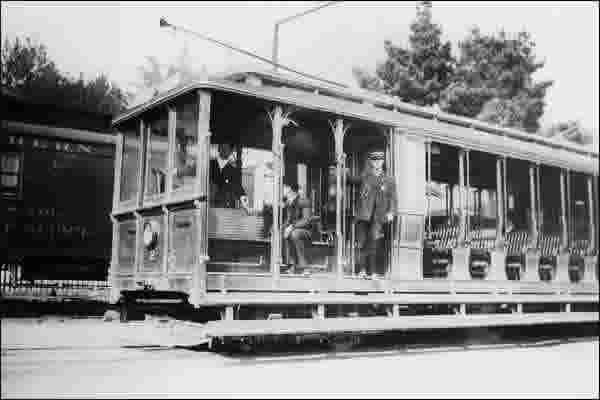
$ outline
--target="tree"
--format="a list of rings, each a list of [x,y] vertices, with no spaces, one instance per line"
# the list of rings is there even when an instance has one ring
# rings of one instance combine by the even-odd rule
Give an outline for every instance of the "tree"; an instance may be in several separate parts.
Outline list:
[[[200,70],[196,70],[192,67],[187,46],[185,46],[174,64],[161,64],[156,56],[145,56],[146,63],[137,67],[139,80],[131,83],[136,89],[136,93],[132,97],[131,106],[134,107],[148,101],[164,92],[184,85],[196,80],[201,80],[208,76],[207,68],[203,65]]]
[[[196,70],[192,67],[187,46],[185,46],[174,64],[165,65],[160,63],[157,57],[153,56],[146,56],[146,65],[137,66],[137,70],[140,78],[138,82],[132,83],[139,91],[144,92],[151,91],[153,97],[168,89],[178,86],[186,84],[194,80],[206,78],[207,74],[206,66],[203,66],[200,70]]]
[[[115,83],[111,83],[104,74],[86,83],[81,75],[78,81],[61,73],[48,55],[46,48],[43,44],[35,44],[28,37],[24,41],[16,37],[14,41],[5,40],[1,55],[2,64],[1,79],[2,86],[10,89],[21,95],[38,102],[45,103],[61,104],[77,109],[114,115],[124,110],[127,104],[127,96]]]
[[[552,85],[552,81],[533,82],[532,75],[544,66],[544,62],[537,61],[534,54],[535,44],[527,32],[519,32],[513,40],[502,31],[497,35],[483,35],[478,28],[473,28],[463,42],[459,43],[460,57],[451,83],[444,91],[440,100],[441,109],[450,113],[475,118],[503,126],[519,128],[533,133],[539,130],[539,120],[543,113],[546,90]]]
[[[567,121],[553,124],[546,129],[540,131],[540,134],[545,137],[556,139],[564,140],[583,145],[591,145],[594,141],[594,136],[591,131],[582,127],[578,121]]]
[[[360,87],[383,92],[387,94],[400,97],[403,101],[422,106],[430,106],[439,102],[440,95],[448,85],[452,76],[454,67],[454,60],[451,54],[451,46],[450,42],[442,43],[441,38],[442,31],[439,25],[432,23],[431,1],[421,1],[417,7],[417,17],[410,27],[411,31],[409,38],[410,47],[406,49],[395,45],[389,40],[384,41],[384,46],[387,58],[384,62],[378,63],[375,77],[362,69],[354,67],[353,72]]]

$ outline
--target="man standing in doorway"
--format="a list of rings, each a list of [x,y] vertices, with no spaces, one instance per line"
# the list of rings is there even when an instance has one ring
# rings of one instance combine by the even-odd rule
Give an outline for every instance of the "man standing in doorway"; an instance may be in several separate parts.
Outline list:
[[[210,181],[211,185],[214,189],[213,203],[215,207],[230,208],[236,208],[236,203],[239,198],[241,206],[246,212],[249,212],[248,201],[246,194],[241,183],[241,173],[233,153],[233,146],[228,143],[222,143],[218,145],[218,158],[210,160]]]
[[[364,278],[368,275],[377,279],[376,266],[378,242],[384,237],[383,228],[385,224],[391,222],[397,209],[397,199],[395,185],[393,179],[385,174],[384,167],[385,155],[383,151],[369,151],[363,173],[359,176],[348,176],[348,182],[359,186],[359,194],[356,218],[357,242],[359,253],[358,261],[360,268],[359,276]]]

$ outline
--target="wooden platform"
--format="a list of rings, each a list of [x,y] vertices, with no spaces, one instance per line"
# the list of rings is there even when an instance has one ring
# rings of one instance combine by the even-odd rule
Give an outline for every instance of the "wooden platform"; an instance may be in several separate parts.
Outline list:
[[[411,330],[507,326],[570,323],[598,322],[598,313],[590,312],[560,313],[457,315],[421,316],[384,317],[342,318],[320,319],[241,320],[229,321],[215,321],[207,323],[204,329],[204,334],[209,338],[224,338],[270,335],[286,335],[360,333],[369,333],[398,330],[403,331]]]
[[[300,293],[233,293],[229,294],[209,293],[199,305],[204,306],[255,305],[308,305],[331,304],[400,304],[404,305],[413,304],[534,304],[551,303],[556,304],[593,303],[597,304],[599,300],[597,295],[546,295],[524,294],[517,295],[503,294],[414,294],[410,293],[400,294],[384,294],[374,293],[362,295],[338,293],[316,293],[312,294]]]
[[[219,292],[228,291],[251,292],[327,292],[332,293],[339,292],[388,293],[392,292],[415,293],[441,293],[453,294],[468,293],[557,294],[562,293],[599,295],[599,284],[582,282],[576,284],[559,282],[496,281],[492,280],[456,280],[442,279],[408,280],[392,279],[368,280],[349,277],[339,278],[332,273],[313,274],[309,276],[281,274],[278,279],[274,279],[270,274],[232,273],[209,273],[207,277],[206,286],[208,292],[215,291]]]

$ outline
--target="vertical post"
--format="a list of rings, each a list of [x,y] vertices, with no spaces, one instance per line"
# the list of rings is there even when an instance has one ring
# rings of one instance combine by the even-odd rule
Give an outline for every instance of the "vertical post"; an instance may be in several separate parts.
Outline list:
[[[566,283],[570,282],[568,270],[569,259],[569,255],[564,253],[568,246],[568,227],[567,212],[565,180],[565,171],[561,169],[560,178],[560,189],[561,211],[561,252],[557,258],[557,281]]]
[[[542,209],[541,188],[541,165],[536,163],[536,188],[537,210],[537,226],[538,238],[544,231],[544,214]]]
[[[432,145],[430,140],[427,140],[425,144],[426,146],[426,159],[427,177],[426,175],[427,183],[427,193],[426,191],[427,199],[426,215],[427,219],[427,229],[428,235],[431,231],[431,198],[430,194],[431,190],[431,177],[432,173],[431,169],[432,165],[431,158],[431,149]]]
[[[278,52],[279,32],[279,25],[277,22],[274,27],[273,47],[272,52],[272,60],[275,65],[273,67],[275,72],[279,68],[277,67],[278,61]]]
[[[175,143],[175,139],[177,116],[176,111],[174,106],[168,106],[168,145],[166,175],[165,179],[166,189],[166,193],[165,195],[168,202],[171,198],[173,182],[174,163]]]
[[[470,211],[471,205],[471,198],[470,175],[470,152],[467,148],[465,151],[465,182],[466,180],[465,197],[465,240],[469,241],[471,225]]]
[[[587,183],[588,199],[587,204],[588,205],[589,241],[588,251],[584,259],[585,266],[584,277],[584,281],[590,283],[594,281],[596,260],[597,255],[595,255],[596,245],[596,211],[594,205],[594,192],[592,176],[587,176]]]
[[[565,174],[563,170],[561,170],[560,177],[560,189],[561,211],[561,246],[564,250],[568,245],[568,235],[566,203]]]
[[[114,210],[118,207],[120,200],[120,190],[122,175],[122,161],[123,157],[124,135],[120,132],[115,135],[115,162],[114,173],[113,210]]]
[[[538,267],[539,269],[539,253],[537,248],[538,244],[537,209],[537,203],[536,196],[537,192],[535,183],[536,179],[536,172],[537,166],[530,162],[529,166],[530,200],[530,221],[529,221],[531,236],[526,255],[526,267],[524,280],[534,282],[539,280]]]
[[[338,117],[333,125],[335,145],[336,163],[336,262],[337,267],[336,274],[338,278],[343,278],[343,265],[344,261],[343,256],[344,243],[343,220],[343,212],[344,214],[342,197],[344,194],[344,188],[342,186],[342,174],[345,174],[345,163],[346,155],[343,150],[344,138],[347,130],[347,126],[344,126],[344,120]]]
[[[196,174],[195,191],[199,199],[194,201],[195,213],[195,218],[197,233],[197,239],[196,247],[197,255],[192,276],[192,290],[191,303],[197,307],[206,293],[206,275],[207,263],[209,259],[208,250],[208,223],[209,191],[210,139],[211,135],[210,126],[211,102],[211,93],[204,90],[198,90],[197,95],[198,119],[197,123],[198,145],[198,150],[196,166]]]
[[[146,164],[147,150],[146,152],[147,142],[146,127],[144,122],[141,118],[139,121],[139,145],[139,156],[138,165],[137,188],[136,207],[140,207],[142,206],[145,189],[145,178]]]
[[[509,197],[507,184],[509,176],[508,175],[508,170],[507,159],[505,156],[502,158],[503,180],[503,198],[504,202],[503,211],[503,219],[504,225],[503,230],[505,233],[506,229],[505,228],[508,221],[508,197]]]
[[[589,225],[589,232],[590,250],[596,250],[596,215],[596,211],[594,203],[594,198],[593,177],[588,175],[587,182],[588,195]]]
[[[111,215],[110,217],[112,225],[112,235],[111,258],[108,276],[110,288],[110,303],[116,303],[118,300],[120,294],[117,275],[119,266],[118,254],[119,232],[119,227],[117,219]]]
[[[537,223],[537,208],[536,193],[537,193],[535,184],[536,170],[537,167],[533,164],[529,164],[530,189],[530,200],[531,218],[530,220],[532,237],[531,239],[531,243],[534,247],[537,246],[538,230]]]
[[[505,213],[504,206],[503,165],[503,157],[497,157],[496,162],[496,214],[497,220],[496,233],[495,248],[491,253],[491,266],[489,276],[489,280],[504,281],[508,279],[506,275],[506,254],[504,250],[504,241]]]
[[[284,166],[282,137],[283,133],[283,128],[291,122],[284,113],[282,106],[276,105],[269,115],[272,125],[272,145],[274,176],[273,221],[271,243],[271,271],[274,283],[279,279],[280,271],[280,267],[282,260],[281,249],[282,251],[281,224],[281,214],[280,212],[282,195],[281,190],[283,170]]]
[[[168,255],[169,253],[169,237],[170,233],[169,218],[170,211],[167,207],[163,205],[162,207],[163,215],[163,254],[162,261],[163,265],[162,274],[162,279],[159,280],[161,286],[160,289],[163,290],[169,290],[169,282],[168,277],[169,267],[168,263],[169,259]]]
[[[573,225],[573,206],[571,196],[571,174],[568,169],[566,172],[566,207],[567,224],[566,222],[567,230],[567,246],[570,250],[573,244],[574,236],[573,238],[574,232]]]
[[[463,247],[465,243],[466,236],[466,222],[465,201],[464,196],[465,198],[465,152],[462,148],[459,152],[459,201],[460,219],[459,221],[460,231],[458,243],[459,247]]]

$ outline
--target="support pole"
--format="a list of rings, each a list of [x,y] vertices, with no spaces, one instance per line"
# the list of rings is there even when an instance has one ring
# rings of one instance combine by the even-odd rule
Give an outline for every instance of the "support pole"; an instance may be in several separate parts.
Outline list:
[[[470,243],[471,217],[470,219],[471,198],[470,175],[470,151],[465,149],[465,182],[466,180],[465,196],[465,241]]]
[[[431,232],[431,189],[431,177],[432,173],[431,168],[432,168],[431,155],[431,149],[432,145],[430,140],[426,140],[426,159],[427,177],[426,175],[427,183],[427,205],[426,210],[427,226],[427,230],[428,236]]]
[[[345,174],[345,165],[346,155],[343,150],[344,138],[347,130],[347,126],[344,126],[344,121],[339,117],[332,126],[334,135],[336,160],[336,266],[336,274],[339,279],[343,278],[344,254],[344,243],[343,220],[345,212],[343,209],[343,204],[344,189],[342,183],[342,174]]]
[[[537,168],[534,164],[530,164],[529,168],[530,186],[530,200],[531,218],[530,220],[532,237],[531,238],[531,242],[529,247],[537,247],[538,232],[537,209],[537,205],[536,194],[537,194],[535,181],[536,179],[536,168]]]
[[[195,193],[200,198],[194,201],[197,238],[197,257],[194,267],[192,278],[192,288],[191,303],[197,308],[206,294],[207,261],[209,261],[208,248],[208,218],[209,196],[210,136],[211,138],[210,124],[211,102],[211,93],[201,89],[197,93],[198,105],[197,103],[198,115],[197,127],[198,135],[198,156],[196,164],[196,170]]]
[[[465,195],[465,151],[461,149],[459,152],[459,192],[458,190],[459,198],[459,209],[460,211],[459,222],[460,232],[459,230],[458,246],[463,248],[465,244],[466,234],[466,226]]]
[[[560,188],[561,210],[561,228],[562,232],[561,237],[561,249],[560,253],[557,257],[557,281],[560,282],[566,283],[570,282],[568,270],[569,265],[569,255],[567,251],[568,247],[568,229],[566,192],[565,185],[565,174],[564,170],[561,170],[560,179]]]
[[[565,172],[561,169],[560,180],[560,189],[561,211],[561,247],[564,251],[568,246],[568,238],[567,211],[566,196],[567,196],[565,188]]]
[[[283,174],[283,149],[282,140],[283,128],[292,121],[288,119],[289,113],[284,113],[282,106],[274,106],[273,111],[269,114],[272,125],[272,151],[274,160],[273,164],[274,172],[274,187],[273,210],[273,221],[271,243],[271,271],[274,283],[279,279],[280,271],[280,266],[282,262],[282,256],[281,251],[282,247],[281,226],[281,217],[280,213],[282,196],[281,190]]]
[[[593,183],[592,178],[590,175],[587,179],[587,185],[588,199],[587,203],[588,213],[589,235],[589,242],[590,250],[594,250],[596,242],[595,221],[594,197],[593,190]]]

